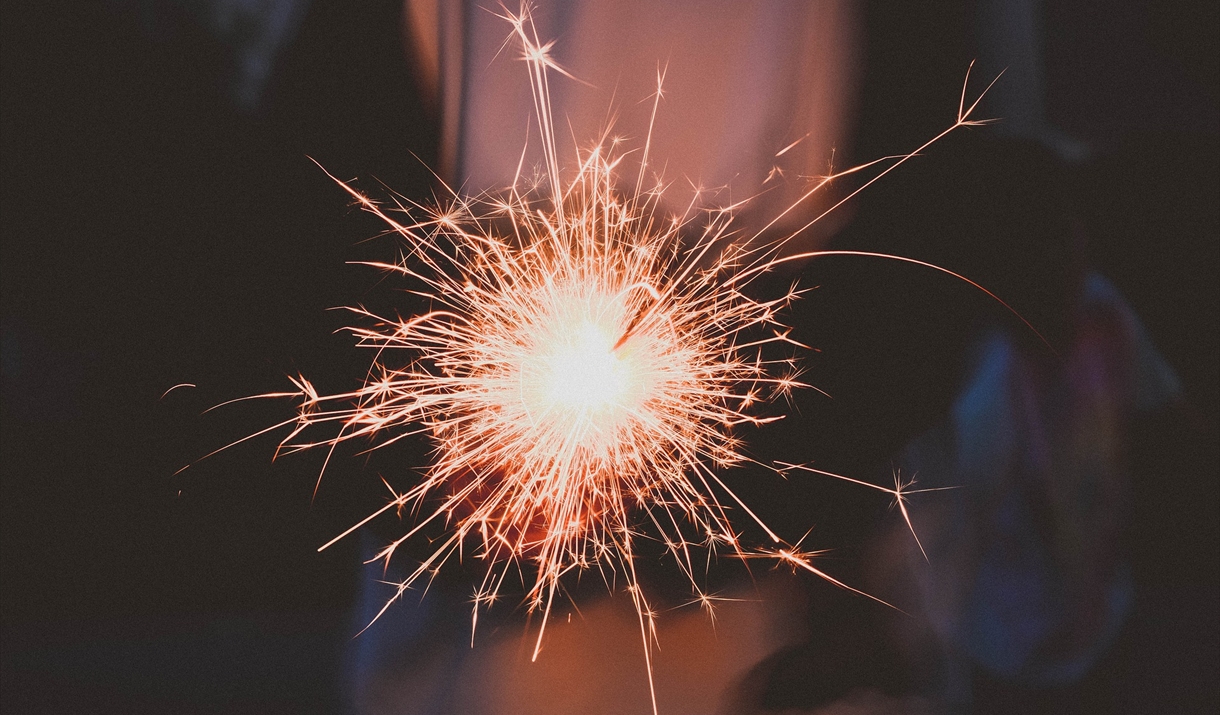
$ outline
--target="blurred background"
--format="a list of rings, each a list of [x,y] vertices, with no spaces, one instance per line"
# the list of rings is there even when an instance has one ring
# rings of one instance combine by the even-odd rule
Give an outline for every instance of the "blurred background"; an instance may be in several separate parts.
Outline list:
[[[319,459],[271,459],[272,439],[246,444],[175,474],[203,454],[288,416],[289,405],[255,405],[201,414],[226,399],[285,388],[285,374],[304,373],[324,390],[347,389],[367,366],[341,333],[340,304],[394,305],[393,287],[350,261],[393,254],[376,221],[355,210],[310,156],[337,177],[425,201],[433,192],[432,166],[456,176],[477,174],[478,126],[447,126],[454,91],[474,104],[473,60],[447,91],[444,48],[429,50],[426,21],[462,48],[476,36],[477,3],[429,5],[381,0],[116,0],[88,3],[4,2],[0,70],[0,376],[0,707],[7,713],[282,713],[383,712],[358,696],[376,649],[350,638],[369,592],[358,538],[319,554],[315,548],[383,502],[379,473],[410,477],[392,461],[337,460],[313,497]],[[801,624],[734,676],[726,712],[815,712],[846,701],[850,712],[1214,712],[1220,704],[1220,536],[1217,272],[1220,249],[1220,81],[1215,53],[1217,6],[1203,2],[979,0],[942,3],[839,3],[846,92],[827,133],[839,166],[910,150],[952,123],[966,67],[977,58],[976,78],[1010,69],[981,110],[1005,122],[953,136],[872,188],[820,239],[825,245],[889,251],[949,266],[992,289],[1043,330],[1063,356],[1059,364],[975,290],[899,265],[846,261],[806,265],[800,283],[819,287],[792,312],[800,336],[818,348],[806,378],[835,397],[799,396],[795,418],[767,434],[747,435],[761,455],[782,454],[884,483],[897,465],[930,463],[926,446],[980,383],[979,355],[996,329],[1031,375],[1061,375],[1081,342],[1080,295],[1092,295],[1126,331],[1080,359],[1134,355],[1123,374],[1132,394],[1108,453],[1116,459],[1101,545],[1075,551],[1114,562],[1099,582],[1114,597],[1101,605],[1057,607],[1058,617],[1102,621],[1068,669],[1053,677],[1005,664],[1005,628],[954,646],[919,602],[940,592],[944,578],[901,580],[910,563],[892,547],[895,518],[874,493],[823,483],[766,489],[737,476],[742,491],[794,539],[815,524],[812,546],[834,548],[833,573],[911,607],[910,622],[807,578],[776,596]],[[468,614],[459,577],[425,621],[467,639]],[[705,33],[698,4],[672,3],[673,22],[659,27],[697,47]],[[1050,556],[1051,581],[1074,581],[1076,572]],[[1019,575],[998,587],[1022,604]],[[777,57],[804,56],[799,34]],[[1096,424],[1077,415],[1064,430]]]

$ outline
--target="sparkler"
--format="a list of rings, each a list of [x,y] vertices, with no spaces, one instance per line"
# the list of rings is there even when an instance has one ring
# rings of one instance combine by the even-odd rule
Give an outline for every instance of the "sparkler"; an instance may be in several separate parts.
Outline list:
[[[500,194],[468,197],[451,190],[438,206],[400,202],[391,209],[338,181],[361,207],[381,218],[405,245],[398,262],[367,264],[405,278],[431,308],[407,319],[382,317],[360,308],[350,308],[365,324],[349,331],[375,355],[365,384],[354,391],[323,396],[302,376],[294,391],[263,396],[299,399],[296,416],[261,433],[291,427],[276,453],[323,448],[331,455],[341,442],[365,438],[377,449],[421,433],[435,444],[435,457],[418,484],[320,548],[328,547],[387,511],[409,509],[421,515],[412,528],[377,554],[387,564],[400,547],[427,528],[444,528],[444,534],[377,616],[406,591],[455,558],[471,555],[486,564],[485,576],[475,591],[472,621],[497,598],[509,572],[523,573],[529,610],[542,613],[533,655],[541,649],[548,617],[569,573],[591,569],[623,576],[636,609],[655,712],[652,660],[656,617],[636,574],[637,543],[645,534],[665,544],[702,604],[710,608],[714,599],[699,587],[696,553],[716,552],[785,563],[862,594],[815,567],[812,553],[777,536],[719,477],[724,469],[748,461],[736,432],[742,425],[761,425],[783,416],[766,414],[764,405],[804,385],[793,355],[801,348],[779,317],[801,291],[763,301],[747,295],[751,282],[785,262],[852,252],[828,251],[784,255],[784,245],[829,212],[950,131],[982,122],[970,118],[979,101],[966,105],[964,89],[956,123],[915,151],[820,178],[788,208],[754,233],[734,225],[738,205],[669,215],[659,208],[665,186],[651,175],[648,139],[640,152],[634,190],[622,191],[624,151],[606,137],[576,153],[573,169],[561,165],[547,82],[563,74],[524,11],[504,14],[529,73],[543,156],[542,180],[527,187],[520,164],[513,184]],[[878,166],[878,174],[793,233],[764,241],[764,235],[833,179]],[[728,516],[737,508],[768,536],[768,547],[747,547]],[[893,495],[909,525],[905,500],[912,491],[896,483],[894,490],[865,484]],[[655,120],[664,78],[660,71],[651,116]],[[944,271],[912,259],[886,256]]]

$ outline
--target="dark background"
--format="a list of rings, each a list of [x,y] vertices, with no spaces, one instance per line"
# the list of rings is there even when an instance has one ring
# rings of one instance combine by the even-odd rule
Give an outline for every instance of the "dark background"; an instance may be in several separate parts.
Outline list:
[[[342,193],[307,157],[315,158],[336,176],[425,198],[437,132],[418,100],[404,48],[397,2],[309,3],[254,107],[234,99],[234,41],[217,36],[186,2],[8,3],[3,4],[0,235],[0,336],[2,340],[0,706],[6,712],[331,712],[341,708],[339,678],[357,579],[356,543],[317,554],[315,548],[381,502],[380,486],[359,460],[338,460],[312,499],[318,459],[270,460],[270,438],[230,450],[175,476],[177,469],[217,447],[290,415],[285,404],[255,403],[201,415],[225,399],[287,387],[284,375],[302,371],[326,390],[345,389],[364,369],[331,306],[387,299],[376,275],[344,261],[389,254],[375,222],[351,208]],[[1217,260],[1219,253],[1217,10],[1209,3],[1073,1],[1046,7],[1047,108],[1051,122],[1093,148],[1089,160],[1053,175],[1088,234],[1087,258],[1121,288],[1184,383],[1186,407],[1148,426],[1138,447],[1129,543],[1141,598],[1121,662],[1105,662],[1126,682],[1132,710],[1207,711],[1217,703],[1217,516]],[[834,388],[841,415],[822,438],[848,466],[852,449],[887,455],[949,403],[955,374],[946,360],[966,334],[943,307],[977,299],[894,269],[856,266],[818,271],[821,313],[819,378]],[[861,159],[910,148],[951,121],[963,68],[972,56],[969,4],[946,4],[939,10],[873,5],[868,12],[868,65],[855,154]],[[912,255],[951,217],[959,195],[996,166],[961,158],[977,139],[964,139],[877,190],[872,221],[847,232],[861,242],[889,225],[906,227],[908,237],[889,248]],[[991,286],[1055,273],[1059,254],[1026,251],[1011,273],[970,274]],[[1015,289],[1014,303],[1037,319],[1039,300]],[[910,371],[936,377],[912,390]],[[197,387],[161,393],[181,381]]]

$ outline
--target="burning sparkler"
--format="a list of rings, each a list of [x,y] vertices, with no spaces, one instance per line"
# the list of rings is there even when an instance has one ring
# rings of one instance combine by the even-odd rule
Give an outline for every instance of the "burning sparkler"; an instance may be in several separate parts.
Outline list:
[[[786,563],[851,589],[814,566],[812,554],[782,540],[719,477],[723,469],[747,461],[734,430],[780,418],[760,411],[763,405],[802,386],[793,354],[801,347],[778,318],[800,291],[763,301],[746,294],[750,282],[784,262],[844,252],[782,253],[786,242],[918,151],[824,177],[758,232],[744,233],[734,224],[736,206],[669,216],[658,208],[664,186],[652,180],[648,140],[641,151],[634,191],[622,192],[620,170],[626,153],[606,139],[576,153],[573,169],[560,164],[547,83],[560,69],[524,12],[505,15],[529,72],[543,154],[543,180],[526,189],[521,173],[503,194],[469,197],[452,192],[440,206],[400,205],[391,211],[341,181],[340,185],[366,210],[381,218],[406,244],[398,262],[369,264],[407,279],[432,307],[408,319],[386,318],[352,307],[365,326],[350,328],[360,345],[375,352],[364,386],[350,392],[322,396],[304,377],[294,380],[297,390],[268,396],[299,398],[298,414],[266,431],[291,426],[279,452],[334,447],[347,440],[369,439],[379,448],[410,435],[425,434],[435,445],[435,457],[418,484],[320,548],[324,549],[387,511],[408,508],[422,515],[412,528],[378,553],[387,564],[398,548],[431,525],[448,529],[432,551],[398,587],[398,596],[465,552],[486,563],[486,575],[475,591],[473,617],[494,601],[510,571],[524,572],[529,608],[542,614],[533,656],[542,646],[548,616],[568,573],[594,568],[623,575],[636,608],[651,691],[654,614],[635,574],[637,540],[645,533],[665,544],[702,603],[711,601],[699,587],[695,554],[705,550]],[[776,240],[761,237],[834,178],[876,166],[878,174],[800,229]],[[728,508],[741,509],[773,542],[764,549],[745,546],[728,516]],[[959,127],[975,124],[964,91],[956,123],[925,146]],[[907,490],[868,485],[894,495],[905,519]],[[663,76],[660,72],[651,112],[655,121]]]

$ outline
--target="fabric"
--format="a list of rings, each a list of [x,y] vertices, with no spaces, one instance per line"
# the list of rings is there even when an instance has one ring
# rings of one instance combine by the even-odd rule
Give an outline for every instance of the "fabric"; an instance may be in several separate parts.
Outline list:
[[[581,1],[530,3],[538,35],[544,43],[555,39],[552,56],[574,79],[551,74],[550,93],[561,158],[574,163],[576,146],[587,147],[610,131],[632,152],[621,173],[633,184],[650,122],[659,71],[664,74],[664,95],[652,129],[650,154],[656,162],[646,174],[645,187],[651,187],[658,172],[669,185],[665,199],[670,209],[683,210],[696,190],[703,191],[695,206],[725,205],[764,191],[747,209],[770,219],[792,203],[808,186],[802,178],[828,173],[836,149],[845,145],[854,109],[858,68],[858,4],[850,0],[810,3],[794,0],[718,0],[698,3]],[[423,86],[441,111],[441,175],[468,194],[501,189],[511,183],[526,146],[526,174],[541,158],[530,85],[505,20],[474,2],[439,3],[429,0],[407,0],[410,35]],[[800,218],[819,207],[815,201]],[[828,236],[831,220],[820,228]]]
[[[929,560],[916,568],[924,609],[938,635],[958,653],[998,676],[1039,685],[1062,684],[1078,678],[1094,663],[1119,630],[1133,602],[1132,580],[1118,547],[1129,491],[1126,457],[1127,431],[1132,415],[1164,405],[1181,391],[1177,378],[1152,345],[1138,319],[1109,282],[1095,272],[1087,277],[1074,315],[1074,340],[1060,360],[1025,354],[1005,331],[988,331],[978,340],[973,367],[945,422],[910,443],[899,461],[905,474],[917,476],[920,488],[957,487],[920,507],[917,523]]]

